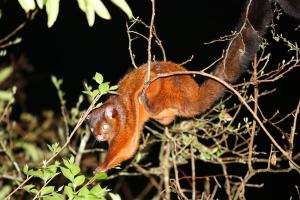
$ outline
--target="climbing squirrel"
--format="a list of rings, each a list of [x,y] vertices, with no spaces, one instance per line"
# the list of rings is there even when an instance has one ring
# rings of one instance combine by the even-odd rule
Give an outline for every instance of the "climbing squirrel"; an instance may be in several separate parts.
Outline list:
[[[98,141],[108,141],[108,150],[106,158],[102,164],[95,169],[95,173],[106,171],[114,167],[124,161],[132,157],[137,150],[144,123],[150,119],[153,119],[164,125],[168,125],[178,116],[190,117],[201,114],[211,107],[224,93],[225,87],[220,83],[212,79],[208,79],[201,84],[198,84],[191,75],[175,75],[156,79],[143,91],[147,72],[147,64],[145,64],[130,72],[123,77],[119,83],[118,94],[110,97],[101,107],[94,110],[87,117],[90,128]],[[237,33],[229,43],[224,59],[217,65],[213,72],[213,75],[227,82],[232,83],[236,81],[254,56],[257,51],[265,31],[272,18],[271,2],[268,0],[249,0],[242,15],[240,22],[236,29]],[[152,62],[150,67],[151,71],[150,75],[151,79],[162,73],[182,72],[187,71],[183,66],[172,62]],[[282,8],[291,13],[291,15],[300,18],[296,11],[300,10],[299,3],[293,0],[278,0]],[[299,5],[295,11],[294,4]]]

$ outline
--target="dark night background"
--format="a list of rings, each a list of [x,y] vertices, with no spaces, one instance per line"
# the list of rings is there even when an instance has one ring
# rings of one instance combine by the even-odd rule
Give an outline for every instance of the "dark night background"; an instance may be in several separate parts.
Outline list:
[[[33,67],[29,70],[24,70],[22,74],[25,80],[22,90],[25,94],[22,105],[17,105],[18,109],[36,113],[46,109],[53,109],[59,111],[59,102],[53,85],[50,80],[51,74],[64,79],[63,87],[69,105],[73,105],[83,89],[82,80],[90,80],[96,71],[102,73],[106,80],[114,84],[127,72],[132,68],[128,50],[128,41],[125,24],[127,18],[118,8],[107,1],[105,2],[112,16],[112,20],[106,21],[96,16],[94,27],[89,27],[86,21],[85,14],[79,9],[76,1],[61,1],[59,16],[53,27],[48,30],[46,16],[44,11],[38,13],[34,20],[30,22],[19,34],[23,39],[22,44],[8,48],[8,58],[18,58],[22,55],[28,59],[28,63]],[[168,60],[180,63],[194,55],[193,61],[186,64],[187,68],[196,70],[207,66],[214,61],[221,55],[222,49],[226,47],[226,43],[217,43],[210,45],[204,45],[204,42],[208,42],[230,33],[234,28],[240,16],[245,1],[230,0],[222,1],[218,0],[184,1],[157,0],[155,24],[158,34],[164,45]],[[300,70],[296,69],[276,83],[277,92],[262,102],[262,106],[267,113],[280,109],[282,113],[290,112],[295,108],[300,98],[299,88],[300,84]],[[265,186],[261,189],[249,189],[249,199],[267,194],[270,200],[280,196],[287,200],[291,195],[295,196],[295,189],[293,185],[299,184],[300,180],[296,180],[292,177],[298,177],[293,173],[273,175],[264,176]],[[20,7],[10,1],[3,9],[3,17],[0,21],[0,38],[7,34],[23,21],[25,17]],[[299,31],[293,31],[300,22],[288,16],[283,15],[278,28],[292,42],[299,41]],[[148,23],[151,12],[151,5],[149,0],[127,0],[134,15]],[[136,57],[136,63],[139,65],[147,61],[147,43],[140,40],[133,44],[133,50]],[[274,42],[269,46],[272,52],[274,67],[278,61],[288,55],[286,47],[280,46]],[[161,59],[161,53],[153,52],[157,60]],[[258,176],[254,181],[260,181]],[[270,38],[270,33],[265,36]]]

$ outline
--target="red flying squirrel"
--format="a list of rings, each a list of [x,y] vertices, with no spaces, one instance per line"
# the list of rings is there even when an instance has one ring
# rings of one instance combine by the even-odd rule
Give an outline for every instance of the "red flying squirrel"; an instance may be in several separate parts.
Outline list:
[[[151,118],[159,122],[164,125],[168,125],[178,116],[190,117],[201,114],[211,107],[224,93],[225,87],[220,83],[212,79],[208,79],[200,85],[193,79],[191,75],[176,75],[157,79],[149,85],[147,89],[143,91],[147,69],[146,63],[138,68],[130,72],[123,77],[119,83],[118,95],[111,96],[101,107],[94,110],[87,117],[91,130],[98,141],[108,141],[108,152],[106,158],[102,164],[95,169],[96,173],[110,169],[124,161],[132,157],[137,150],[144,123]],[[261,38],[272,18],[272,12],[269,0],[252,0],[249,9],[245,9],[236,35],[229,43],[224,60],[218,64],[212,74],[225,81],[232,83],[236,81],[245,67],[253,58],[258,49]],[[151,79],[160,74],[174,72],[187,71],[184,67],[172,62],[153,62],[151,65]],[[295,0],[278,0],[281,6],[294,16],[300,18],[295,9],[300,10],[298,5],[294,10],[294,6],[297,4]]]

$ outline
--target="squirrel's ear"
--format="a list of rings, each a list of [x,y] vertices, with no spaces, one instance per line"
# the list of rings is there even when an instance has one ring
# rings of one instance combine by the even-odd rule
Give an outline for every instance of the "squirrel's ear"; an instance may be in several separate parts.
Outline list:
[[[105,116],[107,119],[111,119],[115,117],[116,113],[116,111],[113,105],[108,105],[105,109]]]

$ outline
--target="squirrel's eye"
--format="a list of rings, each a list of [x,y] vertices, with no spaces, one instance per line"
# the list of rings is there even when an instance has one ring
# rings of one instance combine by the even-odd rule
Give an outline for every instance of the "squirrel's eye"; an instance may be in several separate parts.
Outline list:
[[[108,130],[110,126],[107,124],[105,124],[102,126],[103,130]]]

